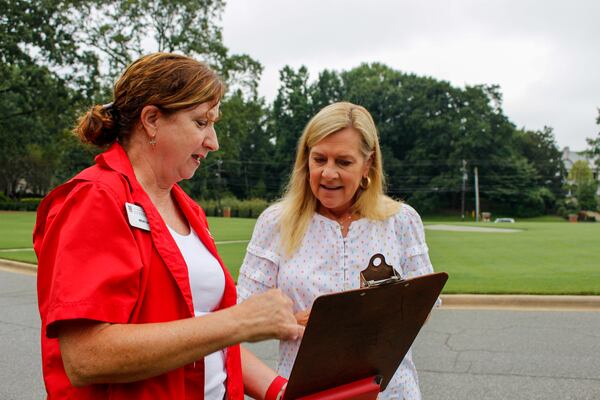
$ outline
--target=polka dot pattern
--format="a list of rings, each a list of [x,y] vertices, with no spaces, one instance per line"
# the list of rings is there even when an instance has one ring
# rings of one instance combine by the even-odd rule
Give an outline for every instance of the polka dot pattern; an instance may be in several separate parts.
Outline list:
[[[238,301],[242,301],[252,295],[275,287],[279,288],[294,301],[294,313],[310,308],[315,298],[323,294],[358,288],[360,284],[359,274],[368,264],[370,257],[377,252],[383,254],[388,264],[392,264],[405,279],[434,272],[429,258],[422,221],[416,211],[404,203],[399,212],[383,221],[376,221],[363,218],[351,223],[347,236],[343,237],[339,224],[319,214],[314,215],[299,248],[292,256],[286,257],[280,250],[280,236],[278,227],[279,209],[277,205],[270,207],[258,218],[238,279]],[[410,349],[386,390],[380,394],[379,399],[396,399],[417,400],[421,398],[416,370]],[[288,378],[299,347],[299,341],[280,342],[278,372]]]

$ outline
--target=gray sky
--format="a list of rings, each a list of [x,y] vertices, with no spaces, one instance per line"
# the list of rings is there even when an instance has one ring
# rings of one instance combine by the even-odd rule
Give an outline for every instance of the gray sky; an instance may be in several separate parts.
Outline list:
[[[395,69],[449,81],[456,86],[468,84],[500,84],[504,97],[504,109],[510,120],[519,127],[535,130],[547,125],[553,127],[559,147],[570,146],[572,150],[583,150],[586,146],[585,137],[596,137],[599,128],[595,122],[600,104],[600,0],[574,0],[570,1],[498,0],[420,0],[361,0],[228,0],[222,22],[225,43],[233,53],[247,53],[262,63],[265,67],[259,91],[270,102],[274,99],[279,83],[279,70],[286,65],[294,67],[307,66],[314,80],[322,69],[348,70],[364,62],[381,62]]]

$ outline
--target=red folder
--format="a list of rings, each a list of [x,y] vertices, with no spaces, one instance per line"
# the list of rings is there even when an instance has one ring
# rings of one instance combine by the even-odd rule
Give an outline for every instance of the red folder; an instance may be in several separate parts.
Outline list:
[[[306,396],[298,398],[298,400],[376,400],[381,388],[379,383],[381,379],[376,376],[371,377],[340,386],[319,392]]]

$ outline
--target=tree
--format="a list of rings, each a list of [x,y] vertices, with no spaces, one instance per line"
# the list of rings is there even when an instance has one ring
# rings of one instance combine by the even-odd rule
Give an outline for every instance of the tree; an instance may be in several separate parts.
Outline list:
[[[47,168],[60,164],[60,152],[56,145],[61,135],[70,128],[74,117],[73,103],[76,103],[76,96],[63,81],[45,67],[41,67],[30,63],[16,63],[11,65],[4,65],[3,72],[8,76],[3,85],[3,96],[0,96],[0,106],[4,111],[0,119],[0,176],[2,180],[0,189],[10,196],[15,197],[19,195],[16,190],[20,179],[27,179],[33,183],[36,194],[43,194],[53,183],[53,175],[48,173]],[[43,174],[32,175],[35,168],[44,168]],[[37,160],[43,164],[32,162]],[[42,177],[46,179],[44,183]]]
[[[531,139],[541,148],[536,152],[531,151],[531,161],[525,155],[526,139],[519,148],[515,126],[502,111],[502,95],[499,87],[494,85],[480,85],[457,88],[444,81],[403,73],[382,64],[365,64],[343,72],[323,71],[315,82],[310,83],[305,68],[295,71],[288,67],[281,71],[282,83],[269,121],[276,140],[276,159],[287,172],[291,166],[298,136],[309,118],[324,106],[334,101],[345,100],[364,106],[373,116],[379,133],[389,194],[408,200],[423,211],[460,208],[463,159],[467,162],[469,172],[477,165],[479,172],[481,201],[486,209],[510,213],[514,215],[532,215],[542,213],[553,206],[554,193],[545,188],[549,175],[560,185],[560,171],[555,178],[555,171],[560,168],[551,130],[531,134]],[[551,162],[543,163],[544,151],[553,157]],[[286,176],[279,174],[283,183]]]
[[[530,162],[535,169],[536,176],[533,183],[537,186],[547,188],[554,199],[562,199],[565,195],[564,185],[563,183],[566,177],[566,171],[562,158],[561,152],[556,144],[552,128],[545,127],[540,131],[517,130],[515,133],[515,143],[518,151],[522,155]],[[553,211],[555,204],[548,204],[547,212]]]
[[[256,94],[258,79],[262,71],[262,66],[255,60],[244,54],[230,55],[222,40],[222,29],[218,24],[225,5],[224,0],[121,0],[109,2],[94,0],[88,0],[73,7],[72,12],[78,16],[78,40],[86,46],[93,49],[97,59],[104,61],[104,67],[107,71],[103,82],[109,86],[127,65],[142,55],[152,51],[179,52],[205,61],[219,72],[229,84],[251,96]]]
[[[594,178],[592,170],[587,161],[581,160],[577,160],[573,165],[569,173],[569,179],[571,182],[571,188],[575,195],[579,209],[586,210],[595,210],[597,207],[597,197],[596,192],[598,187],[598,183]]]
[[[273,178],[273,184],[276,189],[273,193],[276,197],[280,195],[286,182],[294,162],[297,142],[305,126],[314,113],[308,72],[306,67],[301,67],[296,71],[286,65],[280,72],[280,86],[269,116],[268,132],[269,137],[273,138],[275,145],[274,162],[270,167],[269,173]]]
[[[216,126],[220,148],[218,152],[210,154],[203,165],[189,182],[189,193],[198,198],[213,199],[230,194],[238,198],[267,197],[269,189],[276,191],[278,187],[273,187],[266,172],[272,159],[273,146],[266,132],[266,122],[267,110],[262,98],[245,99],[240,89],[223,100],[221,107],[222,117]]]
[[[47,168],[58,164],[59,152],[56,147],[57,139],[71,126],[74,116],[74,110],[82,97],[68,83],[74,70],[70,69],[61,76],[56,72],[62,67],[76,62],[80,57],[72,51],[76,46],[71,22],[66,11],[70,2],[58,2],[38,0],[0,0],[0,8],[4,11],[0,21],[0,106],[4,112],[0,118],[0,175],[2,180],[0,189],[12,196],[16,196],[17,181],[25,177],[35,185],[31,188],[39,194],[52,185],[52,174],[47,173]],[[37,168],[46,170],[33,171]]]
[[[75,1],[21,0],[0,0],[3,15],[0,19],[0,104],[5,112],[0,117],[0,144],[4,150],[0,157],[1,189],[13,195],[17,180],[25,177],[42,192],[59,179],[65,179],[91,163],[94,152],[80,145],[68,135],[77,115],[93,104],[107,102],[110,97],[110,88],[117,75],[134,59],[152,50],[180,52],[202,59],[218,70],[233,90],[252,102],[256,97],[257,86],[262,67],[257,61],[244,54],[230,55],[222,42],[222,33],[218,22],[225,3],[221,0],[122,0],[111,2],[92,0]],[[42,162],[41,156],[53,158],[54,174],[38,174],[34,177],[29,169],[33,162]],[[45,185],[39,181],[43,178],[49,180]]]
[[[586,182],[579,185],[576,190],[576,196],[579,207],[583,210],[588,210],[595,211],[598,207],[598,199],[596,194],[598,186],[597,182],[591,180]]]
[[[326,106],[332,103],[344,100],[344,90],[343,83],[339,74],[334,71],[328,70],[324,70],[319,74],[318,78],[311,86],[309,90],[311,98],[313,110],[317,112]]]
[[[569,180],[573,182],[575,186],[579,186],[593,181],[593,173],[587,161],[581,160],[577,160],[573,165],[570,171],[568,176]]]
[[[3,153],[0,157],[0,170],[3,180],[1,189],[15,197],[16,182],[26,178],[30,190],[39,195],[43,194],[58,181],[56,177],[57,170],[65,170],[72,161],[72,157],[62,158],[65,153],[63,145],[80,107],[98,92],[96,60],[89,51],[81,48],[77,40],[77,31],[72,12],[80,2],[35,0],[0,0],[3,16],[0,20],[0,74],[1,78],[0,91],[0,106],[6,111],[0,119],[0,143]]]
[[[600,176],[600,130],[596,138],[586,138],[589,148],[585,152],[586,155],[595,162],[596,170],[597,175]],[[596,120],[596,124],[600,125],[600,107],[598,110],[598,116]]]
[[[532,179],[536,172],[515,149],[512,140],[515,128],[502,111],[502,97],[498,86],[468,86],[463,89],[454,87],[447,82],[400,72],[381,64],[364,64],[359,67],[341,73],[344,91],[343,96],[349,100],[364,106],[372,113],[378,128],[390,194],[406,199],[416,205],[422,210],[456,209],[460,208],[463,159],[471,172],[476,165],[479,170],[481,203],[487,208],[512,207],[532,188]]]
[[[61,66],[71,63],[79,56],[72,51],[77,47],[74,35],[74,25],[68,9],[73,6],[74,1],[20,0],[0,0],[0,9],[2,9],[2,18],[0,18],[0,56],[3,64],[12,64],[25,62],[39,64]]]

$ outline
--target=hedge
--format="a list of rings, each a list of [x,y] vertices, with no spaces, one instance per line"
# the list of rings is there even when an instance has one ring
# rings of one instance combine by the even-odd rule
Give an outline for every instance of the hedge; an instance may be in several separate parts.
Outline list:
[[[36,211],[41,199],[37,198],[33,199],[25,198],[27,199],[22,199],[18,201],[0,201],[0,210],[15,211]]]
[[[223,216],[225,208],[229,208],[231,217],[250,218],[256,218],[270,205],[266,200],[255,198],[246,200],[242,200],[232,197],[226,197],[219,201],[214,199],[208,200],[197,200],[198,204],[203,208],[207,216]],[[17,211],[36,211],[39,204],[42,198],[23,198],[16,201],[0,199],[0,210]]]
[[[257,218],[270,204],[265,200],[256,198],[245,200],[241,200],[231,197],[227,197],[220,200],[220,201],[212,199],[208,200],[197,200],[197,202],[204,210],[207,216],[223,216],[226,209],[229,208],[231,217],[247,218]]]

